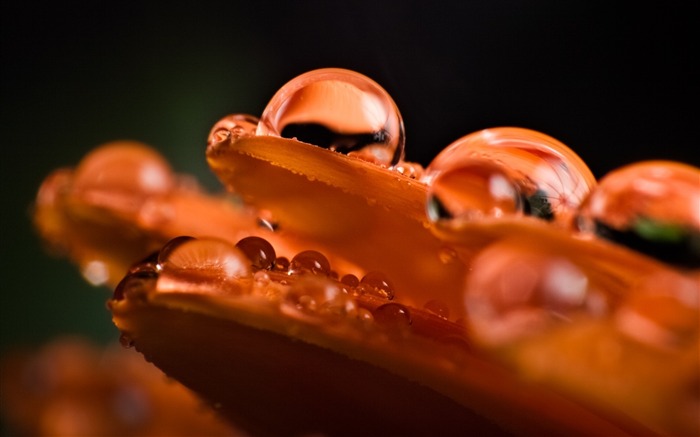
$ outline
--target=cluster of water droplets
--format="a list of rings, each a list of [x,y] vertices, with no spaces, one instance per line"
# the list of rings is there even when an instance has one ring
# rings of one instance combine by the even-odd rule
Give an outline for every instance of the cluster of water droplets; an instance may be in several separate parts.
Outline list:
[[[191,293],[230,297],[257,294],[279,301],[282,311],[289,315],[303,317],[331,317],[358,320],[361,324],[375,321],[381,326],[398,325],[410,325],[411,317],[408,307],[392,302],[396,293],[392,281],[382,272],[372,270],[361,277],[351,274],[340,275],[333,270],[326,256],[315,250],[301,251],[290,259],[277,255],[271,243],[262,237],[254,236],[246,237],[233,244],[223,240],[211,238],[195,238],[184,236],[172,239],[160,250],[133,266],[127,275],[115,289],[113,300],[134,299],[146,299],[149,292],[168,293]]]

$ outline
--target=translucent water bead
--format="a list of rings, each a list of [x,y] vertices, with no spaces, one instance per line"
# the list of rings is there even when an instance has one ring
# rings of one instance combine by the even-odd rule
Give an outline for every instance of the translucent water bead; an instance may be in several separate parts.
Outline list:
[[[508,212],[520,212],[547,220],[554,220],[565,222],[571,218],[581,202],[596,183],[595,178],[582,160],[574,152],[561,142],[540,132],[522,128],[500,127],[478,131],[463,137],[452,143],[437,156],[426,169],[424,181],[432,187],[431,195],[437,195],[443,204],[451,203],[453,212],[469,215],[476,211],[482,214],[484,210],[493,211],[496,215]],[[465,183],[464,191],[481,189],[481,193],[454,196],[456,187],[446,179],[452,177],[456,179],[458,175]],[[440,197],[440,193],[449,184],[452,200],[448,200],[445,194]],[[513,189],[517,190],[517,202],[513,200]]]
[[[564,253],[549,247],[537,245],[537,241],[531,238],[512,238],[497,242],[485,249],[474,261],[465,288],[464,299],[471,327],[477,340],[483,343],[496,345],[506,343],[535,334],[553,325],[570,321],[580,315],[598,317],[610,312],[611,301],[585,270]]]
[[[211,147],[224,141],[233,140],[246,136],[251,136],[255,135],[259,119],[255,116],[244,114],[230,114],[217,122],[210,131],[207,142],[207,146]]]
[[[264,111],[257,129],[257,135],[271,135],[290,138],[361,158],[381,165],[393,166],[403,158],[405,137],[402,118],[395,103],[386,91],[374,81],[359,73],[343,69],[329,68],[311,71],[297,77],[286,84],[274,95]]]
[[[602,178],[599,185],[581,205],[576,224],[581,231],[592,233],[678,266],[700,269],[700,169],[686,164],[666,161],[647,161],[629,165],[616,170]]]
[[[218,294],[236,293],[241,287],[240,280],[252,277],[251,262],[243,252],[233,245],[225,241],[211,238],[196,239],[192,238],[178,238],[164,247],[158,258],[158,269],[160,273],[158,278],[157,289],[162,292],[184,292]]]
[[[71,193],[93,203],[104,203],[116,208],[129,209],[138,207],[141,200],[148,196],[168,193],[175,184],[175,177],[170,167],[163,157],[142,143],[126,141],[106,143],[85,156],[76,169]]]

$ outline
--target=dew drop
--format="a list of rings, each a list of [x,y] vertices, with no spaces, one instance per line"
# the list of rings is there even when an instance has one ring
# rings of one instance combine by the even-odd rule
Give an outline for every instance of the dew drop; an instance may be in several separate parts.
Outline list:
[[[203,238],[185,240],[169,249],[164,257],[162,257],[159,264],[161,272],[157,283],[159,291],[178,291],[212,293],[227,293],[229,288],[237,286],[237,281],[252,276],[250,261],[242,252],[230,243],[216,239]]]
[[[700,268],[700,169],[685,164],[666,161],[646,161],[629,165],[616,170],[603,177],[598,186],[588,197],[580,207],[576,224],[579,230],[585,233],[591,233],[677,266],[689,268]]]
[[[517,189],[520,195],[521,205],[516,210],[547,220],[569,221],[577,208],[596,182],[594,177],[581,158],[565,145],[554,138],[533,130],[510,127],[501,127],[478,131],[465,136],[452,143],[437,156],[426,169],[425,182],[432,185],[441,173],[458,171],[459,167],[475,165],[469,162],[480,161],[500,168],[505,178],[496,178],[493,186],[489,178],[480,183],[487,191],[495,189],[502,196],[511,191],[511,187],[504,181],[510,181]],[[447,212],[452,207],[447,204]]]
[[[615,313],[615,319],[618,329],[629,337],[646,344],[663,349],[683,346],[697,342],[700,335],[700,284],[697,280],[672,271],[660,271],[641,280],[627,296]]]
[[[140,297],[145,297],[148,291],[154,287],[158,274],[153,265],[149,264],[144,264],[139,267],[133,267],[130,271],[119,283],[115,288],[112,298],[117,301],[122,300],[127,297],[131,298]]]
[[[294,275],[309,274],[329,276],[331,270],[329,261],[324,255],[317,251],[313,250],[306,250],[293,257],[289,265],[289,274]]]
[[[119,337],[119,343],[125,348],[132,348],[134,345],[134,341],[129,334],[122,332]]]
[[[586,273],[563,254],[545,247],[534,247],[525,241],[505,240],[490,246],[480,253],[473,263],[473,270],[467,280],[464,297],[470,325],[478,338],[487,343],[504,343],[536,333],[554,324],[565,323],[578,315],[601,316],[599,300],[606,298],[596,291]]]
[[[274,266],[276,255],[274,248],[268,241],[263,238],[255,236],[251,236],[242,239],[236,243],[236,247],[242,251],[248,258],[256,269],[271,270]]]
[[[171,168],[162,156],[154,150],[141,143],[124,141],[108,143],[97,148],[84,157],[76,169],[72,190],[73,194],[92,201],[115,206],[133,208],[146,197],[169,192],[175,184],[175,179]]]
[[[358,287],[358,292],[361,294],[368,294],[383,298],[383,299],[392,300],[395,294],[395,290],[392,282],[383,272],[377,271],[371,271],[362,278]]]
[[[288,258],[284,257],[277,257],[275,260],[273,268],[274,271],[283,272],[287,273],[288,271],[290,266],[290,262]]]
[[[351,154],[365,160],[386,166],[396,165],[403,158],[405,137],[402,118],[394,102],[386,91],[374,81],[359,73],[344,69],[328,68],[308,72],[293,79],[282,87],[273,97],[264,111],[257,129],[257,135],[271,135],[291,138],[342,153]]]
[[[360,282],[356,275],[352,274],[345,274],[340,280],[341,283],[350,287],[356,287],[358,286]]]
[[[342,292],[336,282],[317,276],[311,276],[307,275],[292,283],[285,297],[285,302],[299,310],[309,313],[315,313],[326,307],[341,296],[346,297]]]
[[[231,114],[219,120],[211,129],[207,141],[207,146],[210,147],[218,145],[226,141],[234,141],[242,137],[249,136],[254,136],[259,122],[258,118],[247,114]]]
[[[450,314],[450,310],[446,303],[437,299],[433,299],[428,301],[424,304],[424,308],[430,312],[444,319],[448,319]]]
[[[409,309],[403,305],[396,303],[387,303],[378,307],[372,312],[375,322],[385,327],[394,328],[402,328],[409,327],[412,323],[412,318]]]

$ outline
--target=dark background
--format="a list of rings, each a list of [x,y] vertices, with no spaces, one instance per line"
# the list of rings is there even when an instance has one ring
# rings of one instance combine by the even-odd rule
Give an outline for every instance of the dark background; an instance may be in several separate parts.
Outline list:
[[[109,291],[89,288],[67,261],[48,257],[33,233],[29,217],[31,203],[42,178],[56,167],[76,164],[82,155],[100,143],[128,137],[158,146],[178,171],[196,173],[212,189],[219,186],[206,167],[203,148],[210,127],[222,116],[235,111],[260,115],[274,92],[288,80],[310,69],[334,66],[357,70],[376,80],[393,96],[403,114],[407,133],[407,158],[425,164],[443,147],[463,135],[488,127],[507,125],[527,127],[547,133],[572,147],[599,177],[617,166],[636,160],[662,158],[699,164],[697,95],[698,71],[692,67],[698,56],[698,17],[691,2],[676,3],[644,2],[540,1],[422,2],[413,4],[383,0],[360,2],[197,1],[183,7],[165,2],[46,2],[3,2],[1,14],[2,50],[2,135],[2,281],[0,297],[0,352],[21,344],[42,342],[60,333],[80,333],[102,342],[116,338],[104,303]]]

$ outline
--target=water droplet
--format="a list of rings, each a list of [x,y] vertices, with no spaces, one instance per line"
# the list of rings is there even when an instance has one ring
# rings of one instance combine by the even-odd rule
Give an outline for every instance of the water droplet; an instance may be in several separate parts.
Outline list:
[[[72,190],[73,194],[89,201],[107,205],[113,208],[135,208],[145,197],[168,193],[176,183],[171,168],[162,156],[154,150],[143,144],[135,142],[114,142],[103,145],[86,155],[76,169]]]
[[[483,217],[499,217],[505,215],[513,215],[522,211],[522,204],[520,200],[520,192],[511,179],[499,166],[484,160],[472,160],[463,162],[460,166],[443,171],[434,178],[429,188],[429,196],[427,206],[428,217],[431,221],[446,224],[453,225]]]
[[[448,319],[450,314],[450,310],[446,303],[437,299],[433,299],[428,301],[424,304],[424,308],[434,314],[444,319]]]
[[[324,255],[317,251],[313,250],[306,250],[293,257],[289,265],[289,274],[299,275],[308,273],[316,275],[321,275],[328,276],[331,270],[329,261]]]
[[[439,249],[438,254],[439,260],[444,264],[449,264],[457,261],[459,258],[458,254],[454,248],[448,247],[443,247]]]
[[[242,251],[249,259],[255,268],[260,269],[269,270],[273,268],[276,257],[275,251],[272,245],[266,240],[260,237],[255,236],[251,236],[242,239],[236,243],[236,247]]]
[[[259,120],[254,116],[246,114],[231,114],[219,120],[211,129],[207,141],[207,147],[213,147],[227,141],[234,141],[242,137],[249,136],[254,136],[256,131]]]
[[[647,254],[663,261],[683,267],[700,268],[700,169],[684,164],[665,161],[648,161],[629,165],[616,170],[603,177],[598,186],[581,205],[577,219],[577,227],[583,232],[589,232]]]
[[[481,162],[486,168],[480,171],[481,179],[474,177],[464,182],[471,189],[481,189],[486,198],[501,199],[493,206],[505,213],[520,211],[547,220],[555,219],[565,223],[570,220],[575,210],[595,184],[595,179],[585,163],[568,147],[555,139],[539,132],[523,128],[501,127],[479,131],[463,137],[452,143],[437,156],[427,168],[424,181],[430,185],[438,183],[435,194],[440,202],[447,203],[444,208],[448,213],[455,208],[450,200],[439,194],[445,189],[453,198],[460,182],[435,181],[445,172],[457,181],[467,176],[461,174],[460,167],[472,168],[467,174],[474,172],[479,166],[474,162]],[[511,197],[513,185],[520,194],[520,204],[516,205]],[[492,206],[477,199],[478,210],[489,210]],[[475,197],[468,192],[465,196]],[[500,173],[492,168],[499,168]]]
[[[577,315],[600,316],[600,299],[605,297],[596,292],[585,272],[563,254],[545,247],[534,247],[526,241],[514,240],[504,240],[490,246],[481,252],[473,262],[473,270],[468,278],[465,289],[465,301],[470,323],[476,336],[487,343],[502,343],[533,334],[553,324],[567,322]]]
[[[153,288],[157,278],[158,274],[155,268],[152,264],[142,264],[141,266],[133,267],[130,271],[119,283],[115,288],[112,299],[119,301],[127,297],[133,299],[139,297],[145,297],[149,290]]]
[[[615,319],[618,329],[630,337],[643,343],[664,349],[697,343],[700,332],[700,284],[697,280],[672,271],[660,271],[641,280],[628,295],[615,314]]]
[[[341,291],[336,282],[322,277],[307,275],[293,282],[285,297],[285,302],[291,305],[297,309],[309,313],[316,313],[330,302],[336,300],[340,295],[345,296]]]
[[[119,337],[119,342],[123,347],[128,348],[132,348],[134,345],[134,341],[129,334],[122,332]]]
[[[350,70],[329,68],[311,71],[295,78],[283,86],[273,97],[264,111],[257,129],[257,135],[271,135],[292,138],[342,153],[350,154],[381,165],[393,166],[403,158],[405,137],[402,119],[394,102],[384,89],[366,76]]]
[[[397,164],[393,167],[393,170],[402,175],[407,177],[411,179],[421,179],[424,174],[424,168],[420,164],[416,163],[402,161]]]
[[[340,280],[341,283],[348,286],[349,287],[353,288],[358,286],[360,282],[356,275],[352,274],[345,274]]]
[[[290,262],[288,258],[284,257],[277,257],[275,260],[273,268],[274,271],[283,272],[288,272],[290,266]]]
[[[358,287],[358,292],[362,294],[367,294],[377,296],[388,300],[392,300],[395,294],[395,290],[392,282],[383,272],[377,271],[371,271],[362,278]]]
[[[163,265],[166,263],[168,258],[173,250],[184,243],[189,241],[194,240],[194,237],[188,236],[179,236],[173,238],[166,243],[157,254],[156,265],[157,270],[161,270]]]
[[[375,322],[385,327],[394,328],[404,328],[410,326],[412,323],[412,318],[409,309],[403,305],[396,303],[387,303],[378,307],[372,312]]]
[[[196,292],[221,294],[239,290],[239,280],[252,277],[250,262],[241,251],[226,241],[210,238],[183,240],[167,251],[166,255],[161,257],[159,264],[161,272],[157,284],[158,290],[162,292],[171,291]]]

